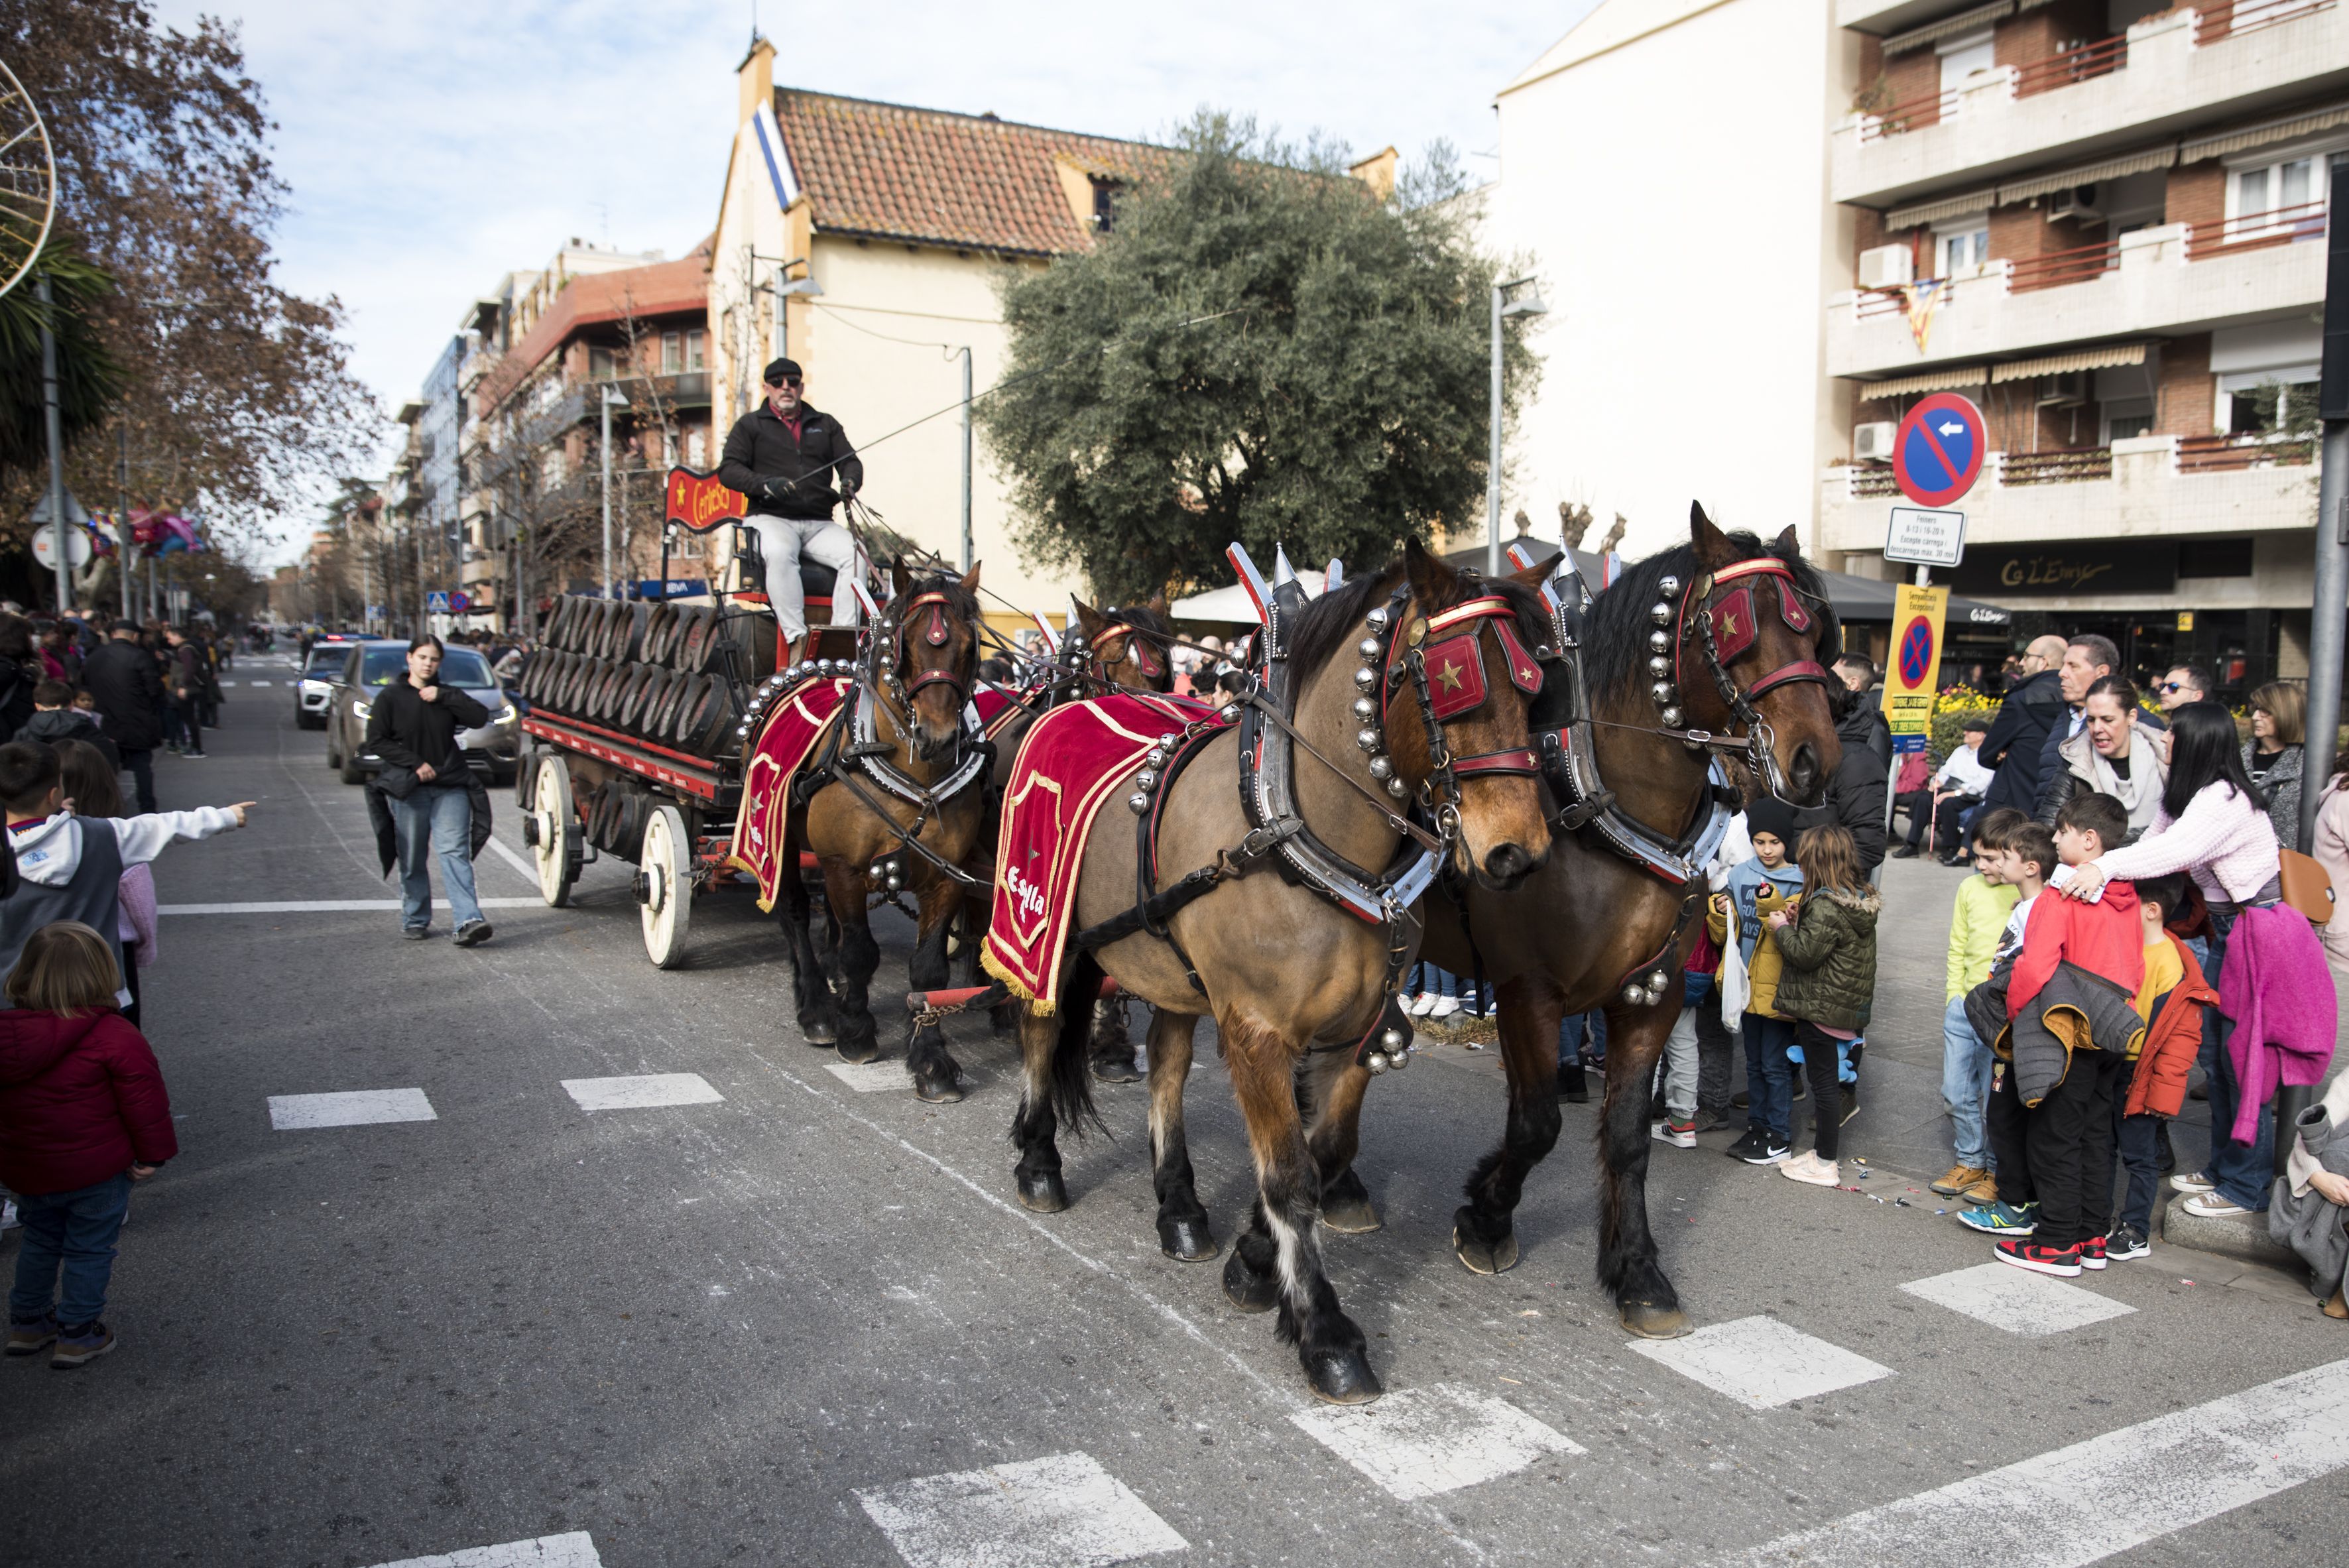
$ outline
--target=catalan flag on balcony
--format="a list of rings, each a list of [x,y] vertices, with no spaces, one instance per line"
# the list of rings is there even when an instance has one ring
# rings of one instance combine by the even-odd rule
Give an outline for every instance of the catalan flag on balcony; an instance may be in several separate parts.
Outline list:
[[[1951,279],[1931,279],[1899,286],[1906,315],[1918,350],[1922,354],[1927,348],[1934,315],[1951,285]]]

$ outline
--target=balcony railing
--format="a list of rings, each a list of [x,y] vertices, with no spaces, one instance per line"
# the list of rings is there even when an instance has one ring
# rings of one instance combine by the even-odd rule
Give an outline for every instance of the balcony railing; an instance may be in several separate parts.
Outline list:
[[[2219,222],[2194,224],[2186,252],[2189,261],[2205,259],[2214,254],[2319,239],[2326,232],[2326,203],[2322,200],[2264,211],[2242,214]]]
[[[1894,496],[1899,493],[1890,462],[1855,462],[1849,469],[1850,495],[1856,500],[1876,499]]]
[[[2201,47],[2230,37],[2260,31],[2333,8],[2337,0],[2231,0],[2197,11],[2194,44]]]
[[[1867,111],[1860,127],[1859,139],[1864,143],[1884,137],[1925,129],[1956,114],[1961,88],[1950,88],[1898,103],[1880,111]]]
[[[2085,45],[2020,67],[2015,79],[2014,97],[2032,96],[2110,74],[2127,67],[2128,56],[2128,40],[2125,35]]]
[[[2178,443],[2178,467],[2181,472],[2223,472],[2273,466],[2303,466],[2315,461],[2315,442],[2311,439],[2294,439],[2264,435],[2184,437]]]
[[[2116,239],[2013,262],[2009,275],[2009,293],[2019,293],[2088,281],[2119,266],[2119,246]]]
[[[1899,286],[1865,291],[1859,294],[1856,308],[1857,318],[1864,320],[1888,315],[1904,315],[1908,309],[1906,297]],[[1945,306],[1950,303],[1950,280],[1924,279],[1910,286],[1920,288],[1938,284],[1942,286],[1939,304]]]
[[[2109,480],[2113,473],[2113,456],[2110,447],[2095,447],[2003,454],[1999,469],[1999,484],[2013,487]]]

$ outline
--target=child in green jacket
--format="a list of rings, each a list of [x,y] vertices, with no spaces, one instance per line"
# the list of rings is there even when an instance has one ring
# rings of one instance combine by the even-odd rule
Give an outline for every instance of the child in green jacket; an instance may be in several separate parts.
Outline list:
[[[1795,1037],[1811,1088],[1815,1123],[1815,1149],[1781,1165],[1781,1174],[1798,1181],[1829,1187],[1839,1185],[1837,1154],[1841,1111],[1839,1065],[1841,1048],[1864,1030],[1871,1012],[1876,976],[1876,923],[1881,905],[1877,891],[1861,878],[1857,844],[1848,830],[1833,824],[1812,828],[1800,837],[1795,856],[1805,876],[1806,893],[1795,914],[1780,912],[1768,917],[1785,966],[1775,999],[1778,1011],[1795,1022]]]
[[[1996,1200],[1996,1187],[1984,1125],[1992,1057],[1969,1023],[1964,1009],[1964,996],[1987,978],[2002,931],[2017,902],[2018,890],[2004,880],[2002,864],[2012,830],[2027,820],[2020,810],[2002,809],[1979,815],[1968,835],[1977,872],[1965,878],[1956,892],[1946,964],[1942,1096],[1952,1127],[1955,1164],[1930,1187],[1934,1192],[1985,1205]]]

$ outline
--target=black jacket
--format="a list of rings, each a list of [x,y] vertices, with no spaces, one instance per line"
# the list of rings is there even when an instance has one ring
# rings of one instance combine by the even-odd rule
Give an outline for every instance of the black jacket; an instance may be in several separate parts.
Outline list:
[[[1795,811],[1798,830],[1839,823],[1853,834],[1862,872],[1870,872],[1884,860],[1887,850],[1888,789],[1891,750],[1889,728],[1872,694],[1845,694],[1837,727],[1842,758],[1828,779],[1823,805]]]
[[[29,720],[34,712],[33,693],[42,676],[40,664],[21,665],[0,661],[0,742],[15,738],[21,727]]]
[[[1981,762],[1997,770],[1984,799],[1985,810],[2009,807],[2028,812],[2035,804],[2041,779],[2043,754],[2051,730],[2064,719],[2066,708],[2057,671],[2042,670],[2009,690],[1977,755]]]
[[[93,694],[108,738],[123,751],[151,750],[160,744],[164,688],[154,655],[135,642],[111,638],[88,656],[82,672],[82,685]]]
[[[18,730],[16,738],[49,742],[68,738],[83,741],[96,747],[119,773],[121,767],[119,749],[90,716],[72,707],[45,711],[36,710]]]
[[[748,497],[750,512],[788,518],[830,520],[835,503],[862,488],[864,470],[838,420],[804,404],[801,405],[801,428],[795,440],[789,427],[763,404],[737,421],[726,441],[718,474],[722,483]]]
[[[385,787],[388,775],[380,774],[369,780],[365,796],[383,875],[388,877],[398,858],[396,825],[391,801],[394,798]],[[471,805],[469,858],[476,859],[486,846],[492,832],[492,811],[488,787],[482,777],[467,769],[456,786],[467,789]],[[398,799],[410,797],[418,787],[407,782],[409,775],[398,776],[406,786]]]
[[[404,670],[393,677],[375,696],[364,744],[379,758],[387,769],[413,769],[429,763],[440,779],[454,783],[463,782],[469,771],[457,737],[459,730],[488,724],[489,710],[460,688],[446,685],[438,685],[436,701],[425,703]]]

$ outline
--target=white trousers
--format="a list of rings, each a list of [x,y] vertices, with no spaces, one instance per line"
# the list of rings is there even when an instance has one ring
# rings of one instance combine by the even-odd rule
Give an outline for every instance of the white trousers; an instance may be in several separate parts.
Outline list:
[[[841,576],[833,597],[831,625],[854,625],[860,610],[849,583],[864,569],[862,555],[853,535],[837,522],[822,519],[797,520],[756,514],[744,521],[758,536],[766,572],[769,601],[787,638],[797,639],[807,631],[805,601],[799,571],[802,559],[832,568]]]

